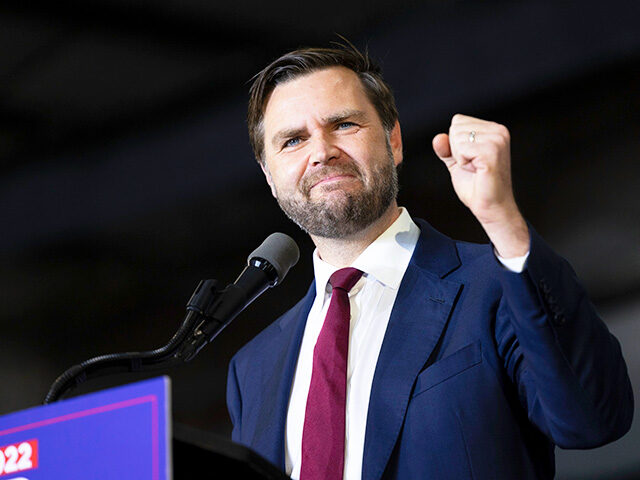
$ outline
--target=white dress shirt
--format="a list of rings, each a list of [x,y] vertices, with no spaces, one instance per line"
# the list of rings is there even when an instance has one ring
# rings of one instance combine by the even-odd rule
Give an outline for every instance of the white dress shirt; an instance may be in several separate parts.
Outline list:
[[[351,319],[350,323],[347,373],[344,480],[357,480],[361,479],[365,433],[369,400],[374,373],[381,347],[398,290],[416,245],[420,231],[405,208],[401,208],[401,214],[391,226],[361,253],[351,266],[365,272],[349,293]],[[316,296],[308,317],[303,336],[288,407],[285,436],[285,452],[286,472],[295,480],[300,478],[302,436],[307,398],[312,373],[313,351],[325,318],[330,301],[331,289],[328,278],[338,269],[320,259],[316,248],[313,254],[313,261],[316,284]],[[522,271],[527,256],[506,260],[499,258],[508,269]]]

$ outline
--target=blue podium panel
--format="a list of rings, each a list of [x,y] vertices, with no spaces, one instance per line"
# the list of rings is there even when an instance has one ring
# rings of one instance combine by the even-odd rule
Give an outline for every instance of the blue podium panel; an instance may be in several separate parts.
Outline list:
[[[160,377],[10,414],[0,417],[0,480],[170,480],[170,442],[169,377]]]

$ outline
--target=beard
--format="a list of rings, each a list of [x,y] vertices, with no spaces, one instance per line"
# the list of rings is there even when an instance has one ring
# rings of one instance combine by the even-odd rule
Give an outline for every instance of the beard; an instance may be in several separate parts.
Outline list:
[[[398,195],[398,178],[390,145],[388,141],[385,157],[374,163],[374,167],[366,174],[355,162],[337,166],[327,166],[303,178],[297,195],[284,196],[277,193],[277,200],[280,207],[287,216],[303,230],[310,235],[332,239],[345,238],[363,230],[381,217]],[[362,188],[355,192],[341,191],[339,184],[317,185],[326,193],[337,192],[315,200],[311,198],[311,190],[320,180],[335,175],[350,175],[362,184]]]

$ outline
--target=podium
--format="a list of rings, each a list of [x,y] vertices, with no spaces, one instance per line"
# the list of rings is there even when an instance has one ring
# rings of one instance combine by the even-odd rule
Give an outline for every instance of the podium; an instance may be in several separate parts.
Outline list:
[[[290,478],[261,456],[244,446],[194,428],[182,425],[172,425],[170,409],[170,381],[168,377],[159,377],[74,398],[10,414],[0,417],[0,479],[5,480],[145,480],[182,480],[197,478],[224,478],[229,471],[231,478],[284,480]]]

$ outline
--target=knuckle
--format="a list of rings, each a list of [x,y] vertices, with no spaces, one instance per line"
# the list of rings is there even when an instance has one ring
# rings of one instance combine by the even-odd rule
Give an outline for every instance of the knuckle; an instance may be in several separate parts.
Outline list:
[[[498,134],[502,137],[507,141],[510,139],[510,133],[507,127],[501,124],[495,124],[497,125],[496,129]]]

